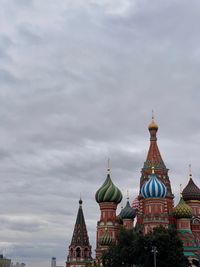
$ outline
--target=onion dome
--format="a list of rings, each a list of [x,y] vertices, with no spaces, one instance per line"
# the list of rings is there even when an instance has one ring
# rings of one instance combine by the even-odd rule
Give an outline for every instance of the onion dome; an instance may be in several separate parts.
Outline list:
[[[152,120],[148,127],[149,130],[158,130],[158,126],[155,121],[154,118],[153,113],[152,116]]]
[[[120,215],[121,219],[131,219],[133,220],[135,218],[136,214],[135,210],[131,207],[128,198],[127,201],[126,205],[121,211],[119,217]]]
[[[107,177],[104,183],[98,190],[96,193],[95,197],[97,202],[99,203],[106,202],[113,202],[117,203],[117,204],[121,202],[122,198],[122,194],[121,192],[113,183],[110,176],[110,170],[108,167],[108,172]]]
[[[122,213],[123,209],[123,206],[121,206],[121,210],[118,216],[117,216],[120,220],[121,218]]]
[[[121,215],[122,215],[123,207],[122,205],[121,207],[121,211],[120,212],[116,217],[116,219],[119,224],[123,224],[123,221]]]
[[[120,213],[117,217],[116,215],[116,222],[119,224],[123,224],[123,221],[121,217],[120,218]]]
[[[100,245],[103,246],[110,246],[111,245],[113,241],[111,236],[109,234],[107,230],[107,229],[106,227],[104,235],[100,238]]]
[[[154,168],[152,166],[152,173],[149,180],[145,183],[143,185],[141,189],[141,193],[144,198],[165,198],[167,191],[166,186],[160,181],[159,181],[154,172]]]
[[[179,202],[176,207],[175,207],[173,211],[173,215],[176,219],[185,218],[191,218],[192,216],[192,210],[189,206],[189,205],[186,204],[182,196],[182,194]]]
[[[199,200],[200,202],[200,191],[199,187],[195,184],[192,178],[192,174],[190,172],[190,177],[189,181],[187,185],[183,190],[182,195],[183,195],[183,199],[186,201],[191,200]]]

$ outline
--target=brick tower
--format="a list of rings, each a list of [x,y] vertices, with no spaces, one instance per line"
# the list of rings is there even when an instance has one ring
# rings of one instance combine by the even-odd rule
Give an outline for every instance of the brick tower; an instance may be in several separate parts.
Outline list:
[[[79,207],[76,221],[72,238],[71,243],[69,247],[69,253],[67,258],[66,267],[80,267],[88,266],[92,265],[91,248],[89,241],[88,235],[83,212],[82,207],[82,201],[80,198],[79,203]]]
[[[131,206],[129,201],[129,197],[127,195],[127,202],[125,207],[123,208],[122,209],[119,215],[118,216],[119,218],[122,222],[124,228],[128,230],[134,229],[133,228],[134,220],[136,216],[136,210],[132,207]]]
[[[166,228],[168,228],[169,222],[169,218],[167,208],[167,201],[166,199],[167,189],[163,182],[159,180],[154,172],[154,167],[152,167],[152,173],[150,176],[148,181],[143,184],[141,190],[141,194],[143,199],[142,202],[141,213],[142,219],[143,233],[146,234],[151,231],[154,229],[152,228],[158,227],[161,225],[165,227]]]
[[[116,214],[116,210],[118,205],[121,201],[122,200],[122,196],[121,192],[113,183],[111,179],[110,170],[109,165],[108,168],[107,177],[103,185],[97,191],[95,196],[96,200],[100,207],[100,213],[101,211],[100,219],[97,223],[96,249],[96,259],[98,263],[100,263],[102,254],[109,246],[110,245],[116,243],[119,230],[119,223]]]
[[[181,194],[180,200],[176,207],[174,208],[173,213],[174,216],[176,220],[176,226],[179,238],[183,243],[184,255],[188,257],[195,257],[197,250],[193,233],[191,230],[191,226],[192,210],[185,202]]]
[[[187,186],[184,188],[183,193],[183,198],[186,203],[191,207],[192,211],[191,225],[191,229],[195,237],[195,239],[198,245],[200,245],[200,191],[199,187],[195,184],[192,177],[191,169],[190,167],[189,180]]]
[[[158,126],[155,121],[152,115],[152,120],[148,127],[150,134],[150,145],[146,160],[143,167],[141,171],[140,186],[140,190],[138,198],[139,202],[139,209],[137,215],[137,226],[142,229],[143,225],[143,219],[145,211],[147,211],[150,199],[146,200],[141,193],[141,189],[145,183],[147,183],[150,178],[152,174],[152,167],[154,167],[154,173],[157,180],[163,184],[166,188],[166,194],[164,198],[162,198],[162,204],[158,203],[161,199],[152,198],[152,202],[150,206],[154,205],[156,209],[156,203],[160,205],[161,210],[165,213],[165,220],[167,215],[168,217],[167,222],[171,224],[174,220],[172,215],[173,205],[173,200],[174,196],[172,193],[171,186],[168,174],[168,171],[162,158],[157,144],[157,136]],[[148,206],[147,204],[148,201]]]

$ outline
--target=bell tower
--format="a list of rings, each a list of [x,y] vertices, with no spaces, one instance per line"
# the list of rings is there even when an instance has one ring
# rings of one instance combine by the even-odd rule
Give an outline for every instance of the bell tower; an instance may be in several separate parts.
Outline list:
[[[79,203],[79,207],[75,225],[73,234],[70,246],[69,247],[69,253],[67,258],[66,267],[77,267],[81,266],[83,267],[92,265],[91,248],[91,246],[89,242],[89,238],[87,232],[82,206],[83,201],[80,198]]]

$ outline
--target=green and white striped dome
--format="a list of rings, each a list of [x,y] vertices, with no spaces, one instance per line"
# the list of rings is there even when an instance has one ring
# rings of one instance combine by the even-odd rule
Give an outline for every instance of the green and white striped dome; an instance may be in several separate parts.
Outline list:
[[[104,183],[98,190],[96,193],[95,197],[97,202],[99,203],[106,202],[113,202],[117,203],[117,204],[121,202],[122,198],[122,194],[120,190],[114,185],[111,179],[109,170],[108,168],[108,172],[107,177]]]

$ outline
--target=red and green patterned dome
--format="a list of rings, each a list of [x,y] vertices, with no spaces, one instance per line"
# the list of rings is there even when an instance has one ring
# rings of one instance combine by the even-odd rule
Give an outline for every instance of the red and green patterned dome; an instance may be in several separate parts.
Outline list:
[[[110,246],[111,245],[113,241],[111,236],[109,234],[107,230],[108,229],[105,229],[105,233],[104,234],[100,239],[100,245],[103,246]]]
[[[192,216],[192,210],[185,202],[182,196],[181,196],[180,200],[176,207],[175,207],[173,211],[173,215],[176,219],[187,218],[191,218]]]
[[[200,201],[200,191],[199,187],[195,184],[192,178],[192,176],[190,173],[190,178],[188,183],[186,187],[184,189],[182,193],[183,195],[183,199],[186,201],[192,200],[196,200]]]
[[[108,168],[108,172],[107,177],[104,183],[98,190],[96,193],[95,197],[97,202],[99,203],[106,202],[113,202],[117,203],[117,204],[121,202],[122,198],[122,194],[121,192],[113,183],[110,176],[110,171]]]

